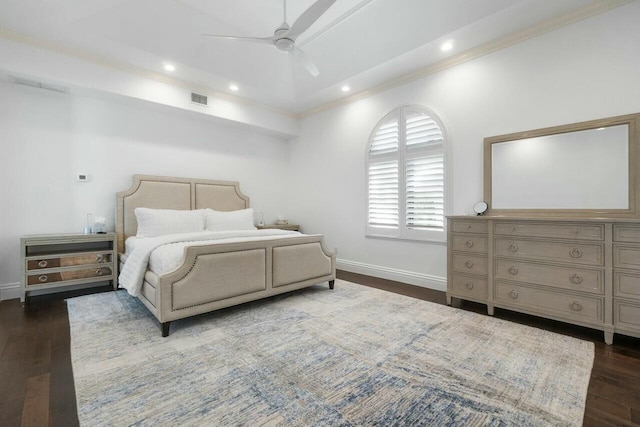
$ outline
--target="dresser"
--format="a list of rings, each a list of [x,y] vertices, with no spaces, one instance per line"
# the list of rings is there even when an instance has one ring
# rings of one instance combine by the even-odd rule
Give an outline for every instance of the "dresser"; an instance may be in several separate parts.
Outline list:
[[[625,219],[577,219],[465,216],[448,217],[448,270],[447,303],[452,304],[452,297],[486,304],[490,315],[498,307],[602,330],[607,343],[612,344],[614,332],[640,337],[640,221]]]
[[[115,290],[117,286],[117,275],[116,254],[117,246],[115,232],[104,234],[69,234],[37,235],[25,236],[21,238],[22,275],[21,282],[21,301],[25,302],[31,292],[39,290],[67,290],[74,287],[81,287],[87,284],[106,281],[111,282]]]

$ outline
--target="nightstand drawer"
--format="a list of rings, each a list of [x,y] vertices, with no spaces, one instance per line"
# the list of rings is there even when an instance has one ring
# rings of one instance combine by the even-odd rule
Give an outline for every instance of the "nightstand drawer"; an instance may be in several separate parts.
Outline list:
[[[452,249],[456,251],[462,251],[480,253],[487,253],[487,237],[482,236],[462,235],[453,235],[452,240]]]
[[[604,265],[604,250],[602,244],[571,243],[563,242],[556,242],[532,240],[518,240],[502,238],[496,238],[495,243],[495,252],[497,256],[524,258],[560,262],[568,262],[580,264],[598,265],[599,266]]]
[[[111,268],[106,267],[96,268],[77,270],[44,273],[27,275],[27,286],[40,285],[55,282],[71,281],[74,280],[92,278],[99,278],[101,277],[110,278],[112,274]]]
[[[497,259],[495,265],[495,269],[494,276],[499,279],[510,280],[536,284],[559,288],[577,290],[592,293],[603,294],[603,270],[594,270],[577,267],[566,267],[501,259]]]
[[[517,236],[532,237],[558,238],[580,240],[604,240],[604,224],[584,225],[586,224],[565,224],[543,223],[504,222],[497,222],[494,228],[495,234]]]
[[[112,252],[97,252],[99,253],[75,254],[66,256],[52,257],[44,257],[27,260],[27,269],[28,271],[52,268],[65,267],[92,264],[111,263],[112,259]]]

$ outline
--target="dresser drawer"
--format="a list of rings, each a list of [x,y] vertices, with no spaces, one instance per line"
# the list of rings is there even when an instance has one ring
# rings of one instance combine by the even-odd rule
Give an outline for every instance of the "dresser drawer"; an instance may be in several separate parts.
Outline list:
[[[452,281],[449,291],[454,294],[458,295],[465,296],[479,300],[486,300],[488,295],[488,288],[487,279],[484,279],[475,277],[453,274]]]
[[[453,235],[452,240],[452,249],[456,251],[462,251],[480,253],[487,253],[487,237],[483,236],[463,235]]]
[[[621,242],[640,243],[640,226],[636,226],[629,224],[613,224],[613,240],[617,242]]]
[[[640,269],[640,246],[624,246],[615,244],[613,247],[613,251],[614,267],[619,268]]]
[[[451,231],[458,233],[478,233],[482,234],[487,233],[488,230],[487,221],[483,220],[474,221],[452,220]]]
[[[475,256],[463,254],[453,254],[453,270],[456,272],[483,275],[487,275],[487,258],[485,257]]]
[[[495,252],[497,256],[522,258],[582,264],[600,266],[604,264],[603,249],[603,244],[570,243],[568,242],[555,242],[531,240],[520,240],[501,238],[495,238]]]
[[[82,265],[93,264],[110,263],[112,260],[112,253],[108,252],[102,252],[100,253],[94,253],[75,255],[71,255],[55,257],[46,257],[30,259],[27,260],[27,271],[53,268]]]
[[[57,272],[40,273],[27,275],[27,286],[40,285],[56,282],[61,282],[81,279],[105,277],[105,280],[113,274],[111,268],[101,267],[102,268],[97,268],[77,270]]]
[[[516,236],[557,238],[581,240],[604,240],[604,224],[566,224],[544,223],[514,222],[496,222],[494,228],[494,234]]]
[[[528,287],[524,285],[496,282],[494,290],[494,297],[497,302],[522,309],[532,313],[550,314],[567,319],[588,322],[603,322],[603,298],[580,295],[574,295],[558,292]]]
[[[598,294],[603,294],[603,271],[587,269],[576,267],[565,267],[500,259],[496,259],[494,276],[499,279],[511,280],[542,285],[559,288],[576,290]]]
[[[614,296],[635,299],[640,301],[640,272],[635,273],[629,272],[614,271]]]
[[[640,332],[640,303],[636,303],[615,299],[614,300],[614,324],[618,327],[622,327]]]

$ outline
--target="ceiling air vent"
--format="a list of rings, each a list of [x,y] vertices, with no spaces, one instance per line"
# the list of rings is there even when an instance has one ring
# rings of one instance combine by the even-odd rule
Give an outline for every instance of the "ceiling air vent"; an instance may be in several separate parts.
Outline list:
[[[25,78],[12,76],[13,81],[17,84],[39,88],[59,92],[64,93],[68,93],[68,88],[64,86],[50,83],[45,83]]]
[[[191,101],[202,105],[207,105],[207,96],[198,94],[196,93],[191,93]]]

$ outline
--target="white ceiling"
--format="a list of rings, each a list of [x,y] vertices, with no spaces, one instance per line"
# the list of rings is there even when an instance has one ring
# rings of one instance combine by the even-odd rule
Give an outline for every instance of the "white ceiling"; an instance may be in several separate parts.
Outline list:
[[[283,20],[283,0],[0,0],[0,28],[73,50],[88,53],[106,60],[173,76],[196,86],[229,93],[228,84],[234,82],[241,88],[236,95],[297,113],[303,112],[347,96],[340,89],[345,83],[352,87],[352,93],[366,90],[497,39],[588,6],[592,0],[339,0],[296,42],[319,67],[320,76],[314,78],[285,53],[272,46],[202,37],[202,32],[247,36],[270,36]],[[287,21],[291,24],[315,0],[288,0]],[[447,53],[440,50],[442,41],[454,39],[454,48]],[[176,71],[170,74],[162,68],[166,61],[176,65]]]

